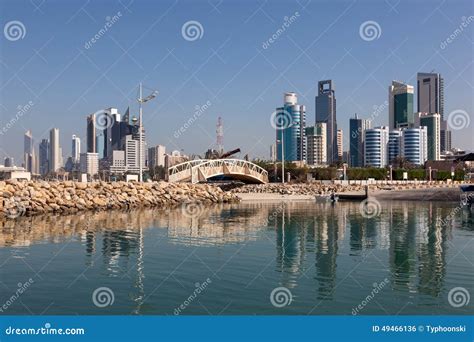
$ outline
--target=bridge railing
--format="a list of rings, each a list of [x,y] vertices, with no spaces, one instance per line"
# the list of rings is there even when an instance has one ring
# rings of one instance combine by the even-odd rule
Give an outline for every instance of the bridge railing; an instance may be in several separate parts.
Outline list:
[[[168,179],[170,182],[189,181],[196,183],[200,181],[203,177],[207,179],[215,176],[228,174],[229,175],[238,175],[248,177],[264,183],[268,182],[268,172],[259,166],[249,161],[237,159],[217,159],[213,160],[194,160],[175,165],[168,170]]]

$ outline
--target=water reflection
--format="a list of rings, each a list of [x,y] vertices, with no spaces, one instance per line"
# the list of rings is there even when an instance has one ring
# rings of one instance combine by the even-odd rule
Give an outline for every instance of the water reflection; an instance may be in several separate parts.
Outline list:
[[[368,268],[375,264],[380,275],[385,274],[390,281],[391,290],[402,293],[426,295],[437,299],[443,295],[448,265],[447,252],[452,247],[453,229],[473,231],[473,213],[458,210],[452,220],[445,220],[456,208],[456,204],[417,202],[383,202],[380,215],[372,218],[364,218],[360,213],[358,203],[339,203],[335,205],[315,203],[259,203],[245,203],[214,206],[204,209],[197,217],[186,217],[180,209],[168,210],[145,210],[91,213],[68,216],[57,216],[22,218],[16,221],[0,222],[0,248],[7,248],[19,258],[26,247],[36,244],[80,242],[84,250],[84,264],[86,269],[98,267],[106,277],[129,278],[134,289],[128,293],[134,304],[131,313],[142,314],[146,299],[147,255],[156,247],[146,244],[146,234],[157,229],[167,242],[179,248],[209,248],[237,244],[243,245],[261,240],[272,245],[274,258],[273,270],[282,286],[295,290],[303,283],[310,283],[310,296],[316,300],[330,300],[337,299],[336,289],[348,276],[357,277],[346,264],[352,263],[361,268]],[[366,264],[366,260],[373,255],[376,259],[373,264]],[[371,270],[366,269],[364,274],[370,274]],[[244,276],[253,277],[250,271]],[[359,277],[357,283],[365,280]]]

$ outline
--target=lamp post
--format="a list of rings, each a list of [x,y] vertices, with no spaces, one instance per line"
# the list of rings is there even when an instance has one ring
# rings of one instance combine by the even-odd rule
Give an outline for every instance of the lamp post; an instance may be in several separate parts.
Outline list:
[[[142,84],[140,81],[139,88],[139,97],[137,100],[139,103],[139,159],[139,182],[143,182],[143,157],[144,157],[142,149],[143,149],[143,139],[142,135],[143,125],[143,110],[142,105],[147,102],[153,99],[158,95],[158,91],[154,91],[149,95],[144,98],[143,95],[142,88]]]
[[[277,144],[280,143],[281,143],[282,153],[281,152],[282,158],[282,184],[286,183],[285,182],[285,171],[284,173],[285,167],[285,155],[284,148],[285,150],[284,141],[284,130],[292,127],[296,125],[299,125],[299,122],[295,122],[297,123],[290,123],[287,127],[281,128],[280,127],[281,135],[281,140],[276,140]]]

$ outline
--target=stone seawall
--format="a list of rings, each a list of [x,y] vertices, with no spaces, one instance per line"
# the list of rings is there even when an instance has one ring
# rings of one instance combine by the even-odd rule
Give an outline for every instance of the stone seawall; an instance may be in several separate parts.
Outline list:
[[[239,201],[235,195],[224,191],[217,187],[209,185],[159,182],[146,183],[122,182],[101,182],[85,183],[69,181],[57,182],[31,181],[26,182],[14,181],[0,181],[0,219],[13,219],[20,216],[28,216],[46,213],[72,213],[81,211],[149,207],[172,207],[187,203],[199,203],[206,204]]]

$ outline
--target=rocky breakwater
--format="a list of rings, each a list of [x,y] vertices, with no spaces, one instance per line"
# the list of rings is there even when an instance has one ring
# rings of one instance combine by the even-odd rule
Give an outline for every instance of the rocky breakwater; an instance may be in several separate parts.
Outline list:
[[[55,182],[33,181],[0,181],[0,218],[5,219],[13,219],[20,216],[26,216],[48,213],[72,213],[81,211],[149,207],[170,207],[192,203],[211,204],[238,201],[237,197],[214,186],[208,185],[159,182],[144,183],[124,182],[99,182],[85,183],[69,181]]]
[[[310,195],[314,196],[331,194],[333,192],[339,193],[344,192],[355,192],[357,191],[364,192],[364,187],[360,185],[344,185],[333,184],[327,185],[316,183],[295,184],[267,183],[269,184],[257,185],[245,185],[238,188],[235,188],[230,192],[235,194],[242,193],[261,193],[287,195]]]

